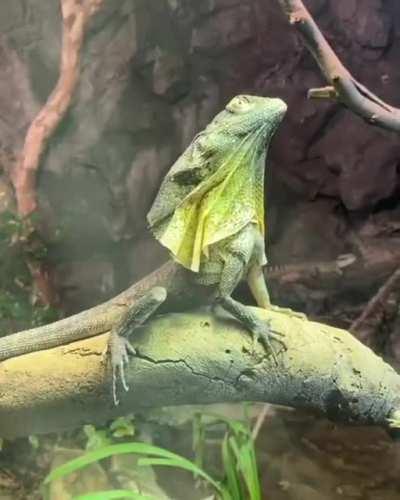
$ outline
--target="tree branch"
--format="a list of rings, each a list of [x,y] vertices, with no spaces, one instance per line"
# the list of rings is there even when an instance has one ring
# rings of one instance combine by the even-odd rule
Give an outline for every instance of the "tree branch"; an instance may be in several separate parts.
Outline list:
[[[362,312],[352,323],[349,330],[354,333],[357,334],[363,324],[367,318],[375,314],[381,308],[385,307],[385,302],[390,294],[400,281],[400,267],[394,273],[390,275],[386,282],[381,286],[376,294],[371,298]]]
[[[318,64],[330,86],[317,89],[310,89],[308,96],[314,98],[333,98],[341,102],[356,114],[368,122],[388,130],[400,132],[400,110],[386,103],[355,79],[344,66],[335,53],[323,35],[309,12],[301,0],[278,0],[282,10],[288,19],[290,24],[294,26],[301,35],[306,46]]]
[[[249,336],[236,321],[225,316],[217,318],[205,312],[195,312],[160,316],[135,333],[134,340],[138,355],[131,360],[127,372],[130,391],[121,395],[121,405],[115,409],[112,402],[110,370],[103,352],[107,342],[107,334],[48,350],[25,355],[2,362],[0,366],[0,428],[2,437],[11,437],[37,433],[52,432],[79,426],[86,422],[103,423],[110,418],[147,408],[173,405],[247,401],[261,401],[316,410],[334,419],[382,424],[387,424],[386,418],[396,418],[400,409],[400,376],[388,365],[346,331],[272,311],[258,310],[263,319],[270,320],[272,328],[282,334],[288,350],[282,350],[276,345],[278,365],[272,356],[267,356],[261,345],[254,346]]]

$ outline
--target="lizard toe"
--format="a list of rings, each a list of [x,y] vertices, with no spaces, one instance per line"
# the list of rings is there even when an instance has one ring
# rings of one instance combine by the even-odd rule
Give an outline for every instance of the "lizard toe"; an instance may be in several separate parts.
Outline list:
[[[113,400],[116,407],[119,403],[119,400],[117,396],[117,390],[118,380],[120,381],[123,388],[126,392],[129,391],[129,386],[127,383],[125,373],[125,368],[129,362],[129,354],[135,355],[136,351],[130,342],[126,338],[118,336],[115,332],[112,332],[110,340],[110,347],[112,374],[112,386]]]
[[[283,334],[272,329],[271,326],[270,321],[261,321],[256,323],[255,327],[253,330],[253,341],[255,342],[259,341],[264,347],[266,351],[270,353],[273,357],[276,364],[278,363],[276,350],[273,344],[273,341],[281,345],[282,348],[286,349],[286,345],[282,338]]]

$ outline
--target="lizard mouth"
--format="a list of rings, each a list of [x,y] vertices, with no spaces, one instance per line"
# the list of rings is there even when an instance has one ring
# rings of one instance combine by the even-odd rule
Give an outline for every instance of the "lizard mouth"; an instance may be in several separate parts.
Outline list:
[[[273,98],[270,100],[274,102],[271,103],[271,109],[273,109],[272,113],[274,117],[274,121],[276,121],[278,126],[279,124],[283,119],[287,111],[287,105],[282,99],[278,98]]]

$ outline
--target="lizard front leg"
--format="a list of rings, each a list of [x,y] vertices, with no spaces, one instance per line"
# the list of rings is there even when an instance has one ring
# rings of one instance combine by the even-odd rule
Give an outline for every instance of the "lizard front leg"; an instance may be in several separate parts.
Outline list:
[[[167,296],[166,289],[161,287],[154,287],[130,307],[128,309],[121,319],[111,330],[108,347],[110,353],[112,372],[112,390],[114,403],[116,406],[120,403],[117,397],[117,382],[118,374],[125,392],[129,390],[125,376],[125,367],[129,360],[129,354],[136,355],[136,350],[129,341],[128,338],[136,328],[144,324],[154,313],[165,300]]]
[[[294,311],[291,309],[278,306],[271,304],[269,295],[263,271],[261,266],[257,264],[253,264],[250,268],[247,277],[247,282],[254,298],[258,306],[262,308],[276,311],[293,317],[297,317],[301,319],[307,319],[306,314]]]

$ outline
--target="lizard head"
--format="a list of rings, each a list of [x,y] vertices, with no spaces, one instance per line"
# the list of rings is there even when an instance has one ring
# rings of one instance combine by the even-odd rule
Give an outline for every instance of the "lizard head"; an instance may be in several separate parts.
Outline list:
[[[216,116],[211,124],[211,128],[216,132],[231,136],[235,136],[243,138],[247,135],[260,131],[261,135],[260,139],[264,142],[271,139],[280,123],[284,117],[287,109],[286,103],[282,100],[278,98],[274,98],[246,95],[238,95],[231,100],[226,106],[224,110]]]

